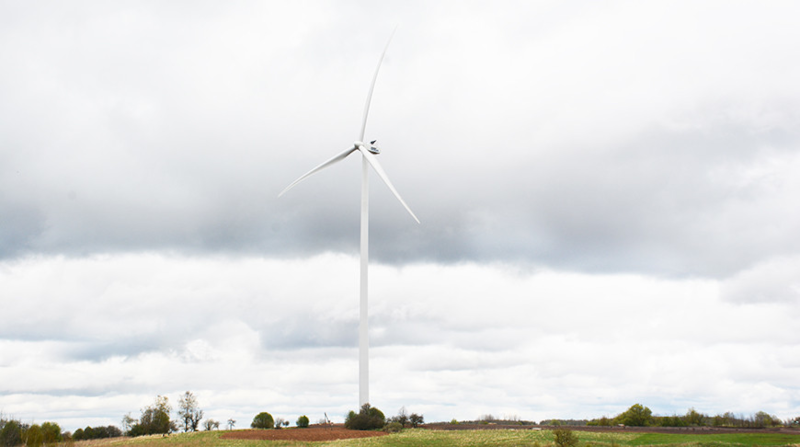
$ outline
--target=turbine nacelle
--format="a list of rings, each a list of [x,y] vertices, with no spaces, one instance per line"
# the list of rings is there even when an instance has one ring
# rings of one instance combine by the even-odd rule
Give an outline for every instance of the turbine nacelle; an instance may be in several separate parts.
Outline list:
[[[376,146],[375,145],[375,144],[377,140],[373,140],[368,144],[366,144],[359,141],[354,142],[354,147],[357,148],[363,148],[374,154],[380,154],[380,148]]]

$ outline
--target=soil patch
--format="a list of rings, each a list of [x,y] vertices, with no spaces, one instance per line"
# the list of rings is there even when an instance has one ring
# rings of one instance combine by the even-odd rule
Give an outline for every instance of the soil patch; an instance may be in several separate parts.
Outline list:
[[[349,430],[340,425],[335,425],[332,427],[313,425],[307,428],[273,429],[266,430],[262,429],[235,430],[221,435],[222,439],[274,440],[301,441],[311,442],[358,438],[374,437],[388,435],[384,432],[353,430]]]

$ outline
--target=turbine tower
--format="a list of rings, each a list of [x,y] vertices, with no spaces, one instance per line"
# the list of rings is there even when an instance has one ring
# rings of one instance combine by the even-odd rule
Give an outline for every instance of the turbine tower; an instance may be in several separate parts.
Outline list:
[[[375,144],[375,139],[368,144],[364,143],[365,132],[371,99],[380,68],[386,52],[393,36],[393,32],[388,41],[380,58],[367,96],[359,139],[351,147],[311,170],[286,187],[277,197],[281,196],[300,182],[315,173],[344,159],[354,152],[360,152],[362,157],[360,244],[360,312],[359,335],[359,408],[369,402],[369,363],[368,314],[368,257],[369,221],[368,216],[369,200],[369,184],[368,180],[369,168],[372,167],[381,179],[418,224],[419,220],[414,214],[395,189],[376,157],[381,151]]]

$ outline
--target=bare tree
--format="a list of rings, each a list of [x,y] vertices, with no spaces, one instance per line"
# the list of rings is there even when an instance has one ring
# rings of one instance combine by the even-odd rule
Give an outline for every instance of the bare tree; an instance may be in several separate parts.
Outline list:
[[[197,431],[199,424],[203,417],[204,413],[203,411],[199,409],[196,397],[190,391],[186,391],[184,395],[179,400],[179,409],[178,413],[181,418],[184,432],[193,431]]]
[[[398,422],[404,427],[409,423],[409,417],[406,409],[403,405],[399,411],[397,416],[395,417],[395,421]]]
[[[206,431],[209,431],[214,430],[219,428],[220,422],[214,420],[209,418],[210,419],[205,420],[203,424],[204,427]]]
[[[232,430],[234,428],[236,421],[237,420],[232,419],[228,419],[227,423],[228,429],[228,430]]]
[[[127,435],[131,429],[138,421],[134,418],[131,416],[130,412],[125,415],[124,415],[121,423],[122,425],[122,429],[124,434]]]

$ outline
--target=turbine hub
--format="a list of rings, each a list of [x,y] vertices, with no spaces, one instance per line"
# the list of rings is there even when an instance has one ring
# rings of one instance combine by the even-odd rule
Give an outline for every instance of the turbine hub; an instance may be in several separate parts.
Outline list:
[[[357,147],[364,147],[370,152],[377,155],[381,153],[380,148],[375,145],[375,144],[377,140],[373,140],[368,144],[366,144],[360,141],[357,141],[353,144]]]

